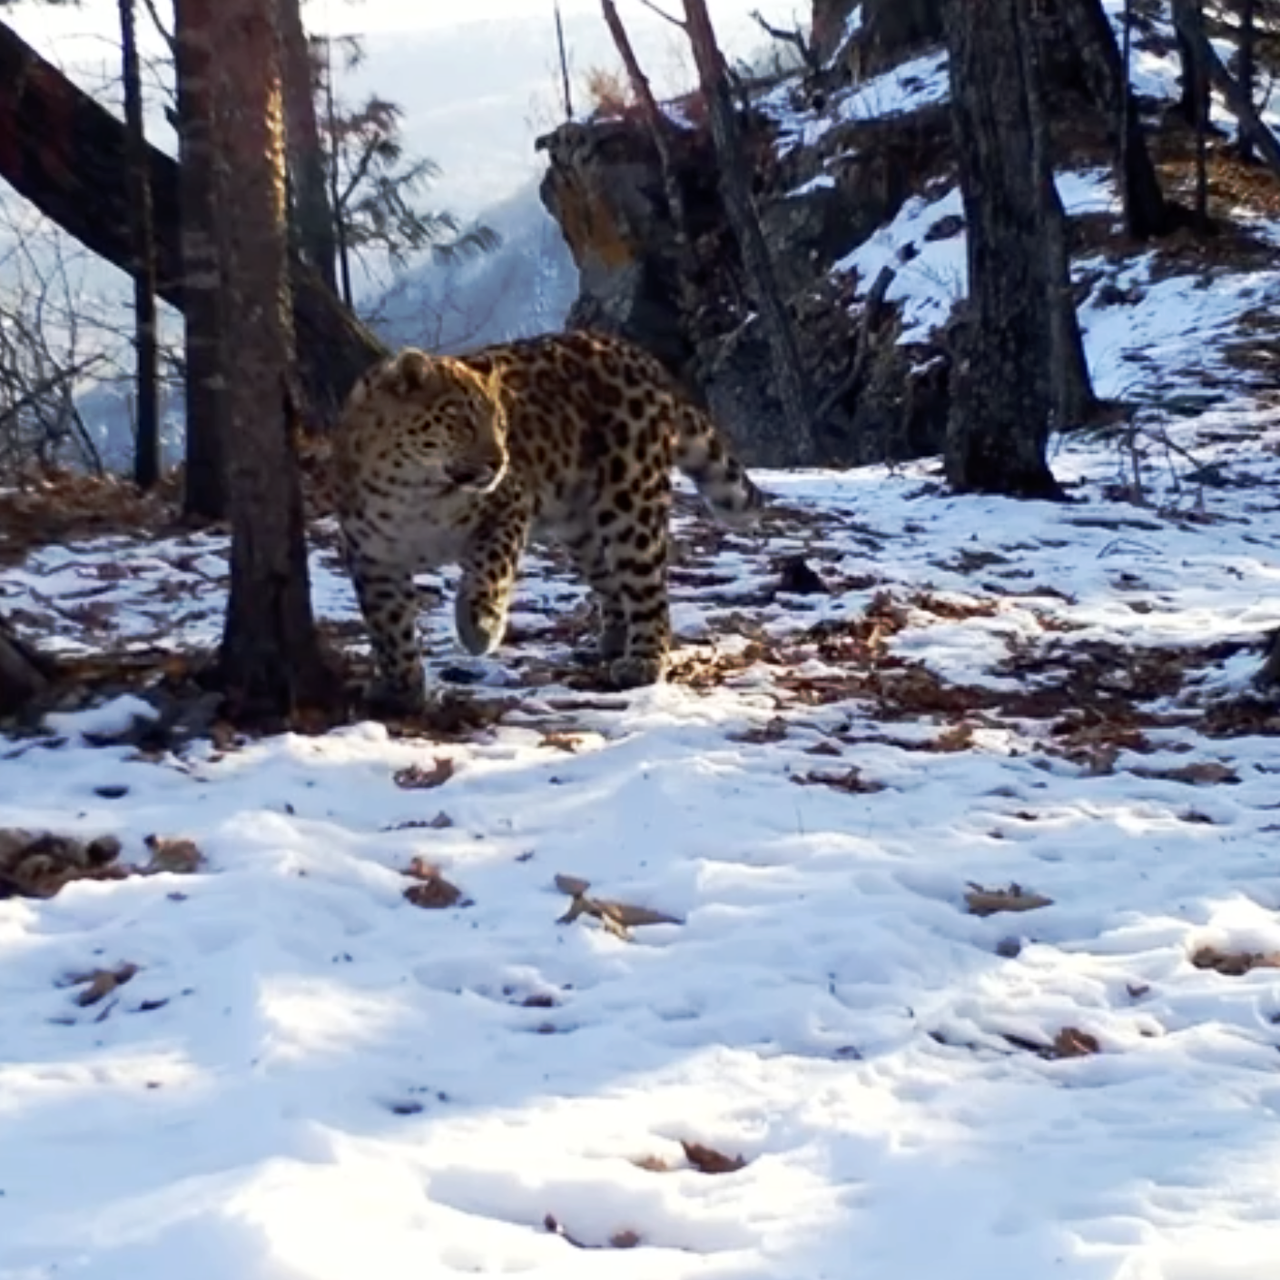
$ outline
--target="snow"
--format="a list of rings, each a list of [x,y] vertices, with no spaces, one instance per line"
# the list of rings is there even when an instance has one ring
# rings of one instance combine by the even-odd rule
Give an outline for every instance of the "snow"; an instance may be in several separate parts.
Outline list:
[[[548,557],[531,559],[518,604],[524,638],[474,667],[488,678],[473,694],[519,698],[497,728],[453,742],[394,737],[377,723],[143,760],[126,747],[90,747],[79,734],[121,728],[140,708],[135,698],[55,721],[64,744],[4,743],[0,826],[119,837],[126,861],[143,862],[147,835],[193,838],[207,859],[200,871],[72,883],[50,900],[0,900],[0,1278],[349,1280],[463,1273],[760,1278],[859,1276],[879,1280],[948,1269],[955,1276],[1264,1280],[1280,1250],[1278,983],[1267,969],[1232,978],[1189,963],[1197,949],[1280,950],[1280,882],[1274,869],[1276,739],[1205,737],[1194,709],[1243,688],[1257,655],[1241,649],[1201,660],[1143,751],[1123,748],[1108,773],[1063,753],[1042,721],[979,711],[967,746],[923,751],[948,725],[934,714],[885,719],[849,682],[862,660],[824,658],[808,629],[861,615],[884,588],[908,611],[888,648],[952,682],[995,690],[1035,687],[1007,665],[1017,653],[1080,655],[1101,644],[1167,651],[1258,636],[1280,623],[1280,411],[1244,402],[1170,428],[1178,444],[1241,485],[1179,492],[1156,449],[1145,460],[1149,508],[1103,496],[1128,463],[1112,446],[1068,441],[1053,463],[1083,501],[1067,506],[947,495],[932,485],[932,465],[762,474],[781,511],[767,538],[737,537],[682,562],[714,576],[706,586],[677,577],[675,614],[683,664],[741,651],[763,634],[780,650],[702,686],[677,683],[626,695],[577,693],[538,675],[569,643],[556,628],[581,594]],[[226,550],[208,533],[152,543],[113,538],[42,552],[0,575],[8,611],[64,628],[69,649],[118,642],[164,645],[163,610],[185,618],[172,644],[217,638]],[[587,877],[591,892],[675,916],[620,941],[585,918],[565,924],[557,873]],[[472,905],[425,912],[401,896],[415,855],[439,867]],[[340,623],[355,609],[322,525],[311,555],[319,612]],[[1023,915],[965,913],[967,886],[1024,885],[1053,903]],[[831,596],[769,595],[776,556],[801,553],[833,587]],[[139,970],[109,1001],[80,1008],[65,975],[129,962]],[[397,787],[397,771],[451,759],[454,776],[428,792]],[[706,1174],[689,1165],[681,1140],[747,1161],[737,1172]],[[1096,1038],[1098,1052],[1064,1059],[1036,1055],[1067,1028]],[[457,666],[443,608],[429,624],[433,670]],[[852,770],[880,791],[795,784]],[[1224,767],[1238,782],[1174,780],[1187,765]],[[848,687],[814,703],[786,674]],[[703,545],[706,525],[682,515],[683,545]],[[99,587],[95,619],[77,610],[86,581]]]

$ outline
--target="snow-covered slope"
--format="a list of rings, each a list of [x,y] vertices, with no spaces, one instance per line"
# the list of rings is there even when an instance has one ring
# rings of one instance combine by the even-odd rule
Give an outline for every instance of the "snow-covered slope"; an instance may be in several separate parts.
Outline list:
[[[434,669],[481,682],[460,693],[477,728],[433,742],[361,723],[328,735],[197,745],[181,755],[89,746],[80,735],[122,729],[138,703],[52,718],[58,738],[3,743],[0,828],[119,838],[120,861],[181,869],[66,886],[54,899],[0,899],[0,1277],[100,1280],[351,1280],[469,1274],[845,1280],[947,1274],[974,1280],[1270,1280],[1280,1248],[1274,1154],[1280,1003],[1274,968],[1230,974],[1280,952],[1274,780],[1280,749],[1228,710],[1256,661],[1247,641],[1280,622],[1280,415],[1244,403],[1173,430],[1216,487],[1199,488],[1176,453],[1144,440],[1146,508],[1108,498],[1133,460],[1102,446],[1071,445],[1054,462],[1082,502],[1069,507],[944,496],[927,467],[761,476],[779,503],[762,539],[727,536],[685,515],[675,580],[676,683],[624,696],[584,690],[569,657],[580,593],[545,556],[530,558],[511,643],[491,662],[460,662],[439,609],[430,627]],[[110,640],[180,646],[216,638],[227,567],[221,538],[192,534],[174,542],[121,537],[45,551],[0,574],[8,613],[92,649]],[[589,913],[558,923],[572,903],[556,876],[586,879],[586,894],[675,917],[616,938]],[[312,563],[320,612],[341,628],[356,615],[324,528]],[[802,555],[830,594],[779,591],[779,558]],[[1033,909],[984,916],[975,884]]]

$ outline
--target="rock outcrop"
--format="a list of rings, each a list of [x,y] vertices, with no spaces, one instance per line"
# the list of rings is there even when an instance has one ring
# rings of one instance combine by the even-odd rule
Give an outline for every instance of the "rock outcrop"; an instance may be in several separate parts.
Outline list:
[[[842,111],[837,89],[851,78],[838,53],[828,71],[750,87],[740,117],[752,159],[755,200],[780,285],[795,319],[814,399],[823,406],[813,451],[787,438],[772,381],[767,343],[757,322],[719,198],[714,151],[695,96],[674,105],[669,131],[675,174],[689,227],[683,238],[672,220],[659,156],[647,123],[638,112],[569,123],[537,140],[549,163],[540,189],[543,202],[560,226],[580,273],[580,290],[567,323],[622,333],[654,352],[711,409],[747,462],[759,465],[851,464],[909,457],[940,450],[945,429],[948,355],[941,344],[900,344],[901,324],[894,304],[864,306],[876,283],[839,264],[896,215],[908,199],[949,168],[950,121],[944,103],[886,117]]]

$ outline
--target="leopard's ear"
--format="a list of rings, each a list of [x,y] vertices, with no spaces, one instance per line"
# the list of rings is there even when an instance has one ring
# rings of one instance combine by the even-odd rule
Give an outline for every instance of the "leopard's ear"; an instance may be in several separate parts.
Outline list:
[[[400,351],[393,359],[387,371],[389,379],[398,384],[403,391],[407,393],[429,390],[440,377],[440,372],[429,355],[419,349],[408,347]]]

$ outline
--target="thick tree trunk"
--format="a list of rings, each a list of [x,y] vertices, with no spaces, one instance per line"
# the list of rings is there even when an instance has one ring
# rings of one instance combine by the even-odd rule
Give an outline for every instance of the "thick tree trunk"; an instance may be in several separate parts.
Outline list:
[[[155,261],[141,80],[136,39],[134,0],[119,0],[125,111],[129,145],[128,166],[133,198],[135,342],[136,430],[134,457],[134,481],[144,491],[158,483],[161,467],[159,416],[159,379],[155,279]]]
[[[131,198],[127,174],[127,136],[124,126],[0,21],[0,176],[71,236],[124,271],[130,271],[133,258]],[[301,378],[306,395],[306,411],[318,421],[332,421],[352,384],[370,365],[387,354],[385,346],[344,308],[316,273],[295,257],[291,263],[290,281]],[[149,182],[153,206],[158,296],[181,311],[184,306],[178,165],[162,152],[148,146]]]
[[[864,0],[862,7],[862,25],[852,45],[858,59],[855,71],[857,79],[870,77],[902,62],[914,52],[944,38],[943,9],[947,0]]]
[[[289,304],[284,124],[275,0],[216,0],[210,30],[221,53],[217,63],[212,136],[219,171],[224,331],[219,345],[228,375],[227,412],[223,445],[232,531],[231,588],[220,658],[220,675],[234,713],[243,716],[287,715],[302,706],[322,704],[336,693],[334,674],[325,666],[311,608],[301,488],[290,437],[289,410],[293,336]]]
[[[1104,110],[1116,151],[1118,182],[1122,192],[1127,232],[1138,240],[1165,235],[1172,229],[1170,216],[1134,104],[1127,71],[1113,31],[1100,0],[1061,0],[1059,9],[1081,62],[1088,91]]]
[[[336,246],[334,220],[327,187],[324,151],[317,119],[313,66],[308,39],[300,9],[300,0],[280,0],[279,13],[283,63],[287,146],[297,240],[301,255],[319,274],[331,291],[336,291]]]
[[[772,358],[774,379],[781,403],[785,425],[799,456],[816,460],[812,402],[793,325],[781,295],[751,194],[749,166],[742,143],[723,62],[704,0],[684,0],[687,30],[708,111],[719,170],[720,186],[727,216],[756,304]]]
[[[1252,107],[1254,95],[1256,71],[1256,0],[1239,0],[1239,23],[1237,74],[1241,95]],[[1254,158],[1254,144],[1250,133],[1242,126],[1239,131],[1238,152],[1241,159],[1247,162]]]
[[[53,673],[52,665],[18,637],[5,618],[0,614],[0,716],[14,715],[48,687]]]
[[[950,0],[947,23],[953,120],[967,231],[969,290],[968,315],[952,375],[952,404],[946,452],[946,476],[955,489],[1002,493],[1022,497],[1061,497],[1061,491],[1046,463],[1046,446],[1056,407],[1057,391],[1052,365],[1055,339],[1054,290],[1065,287],[1047,226],[1061,214],[1045,147],[1039,142],[1025,50],[1032,38],[1025,0]]]
[[[1032,141],[1031,170],[1040,187],[1043,204],[1043,234],[1048,275],[1050,334],[1050,370],[1053,410],[1052,425],[1061,431],[1084,423],[1098,406],[1093,391],[1072,289],[1066,230],[1066,218],[1054,177],[1049,121],[1043,95],[1044,80],[1041,55],[1045,33],[1037,28],[1037,0],[1019,0],[1024,21],[1019,49]]]
[[[222,449],[228,415],[226,365],[220,344],[224,330],[222,260],[217,234],[219,222],[219,183],[212,130],[214,117],[213,84],[217,30],[213,15],[219,0],[175,0],[176,77],[180,144],[181,253],[183,266],[186,434],[184,509],[189,516],[216,520],[226,516],[227,502]]]

